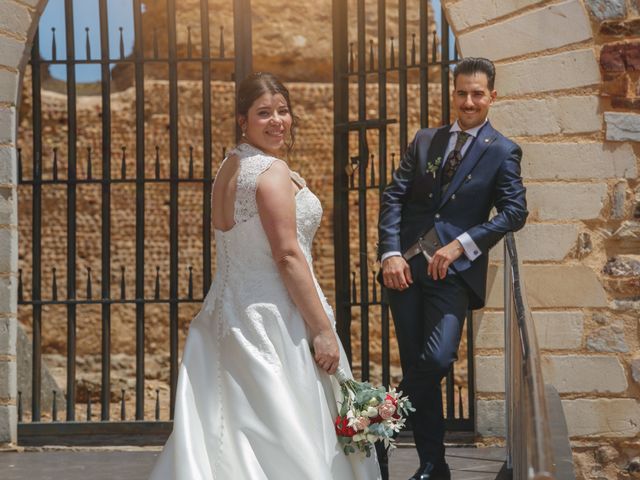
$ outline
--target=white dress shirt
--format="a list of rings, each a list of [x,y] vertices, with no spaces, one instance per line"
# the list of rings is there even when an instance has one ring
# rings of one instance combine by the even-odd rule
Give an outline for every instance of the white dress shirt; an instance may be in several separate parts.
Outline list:
[[[468,259],[472,261],[479,257],[482,253],[477,245],[468,233],[464,232],[456,238],[461,244]],[[440,168],[444,167],[449,155],[455,147],[458,133],[463,131],[456,120],[450,129],[449,141],[443,157],[444,159],[442,166]],[[477,137],[479,131],[483,127],[487,120],[480,125],[465,131],[470,136],[461,149],[461,155],[463,159],[474,138]],[[387,258],[394,256],[401,256],[401,252],[395,251],[391,251],[383,254],[381,258],[382,263]]]

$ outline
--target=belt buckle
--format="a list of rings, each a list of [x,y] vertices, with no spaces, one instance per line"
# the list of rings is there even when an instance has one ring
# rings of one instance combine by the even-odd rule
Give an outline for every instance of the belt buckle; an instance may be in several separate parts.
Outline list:
[[[424,240],[425,241],[423,237],[419,237],[417,242],[421,252],[429,263],[432,261],[432,257],[427,251],[427,250],[423,244]]]

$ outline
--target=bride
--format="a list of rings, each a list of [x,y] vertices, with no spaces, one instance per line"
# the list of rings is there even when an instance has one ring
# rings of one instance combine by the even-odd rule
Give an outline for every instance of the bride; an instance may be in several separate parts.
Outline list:
[[[311,245],[322,216],[320,201],[279,156],[293,144],[295,122],[287,88],[270,73],[255,73],[243,81],[239,87],[237,104],[238,122],[242,130],[242,142],[228,153],[217,174],[213,189],[213,223],[217,248],[217,268],[215,279],[198,315],[191,323],[179,374],[173,430],[151,474],[151,480],[213,480],[366,480],[381,478],[375,454],[368,458],[358,453],[346,456],[338,442],[334,428],[340,389],[332,375],[339,365],[348,371],[348,363],[335,331],[333,314],[312,271]]]

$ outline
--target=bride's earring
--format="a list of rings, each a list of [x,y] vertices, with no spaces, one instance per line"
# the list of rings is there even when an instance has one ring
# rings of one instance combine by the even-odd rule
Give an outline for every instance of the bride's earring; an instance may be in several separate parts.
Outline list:
[[[246,138],[246,133],[243,129],[241,136],[244,138]]]

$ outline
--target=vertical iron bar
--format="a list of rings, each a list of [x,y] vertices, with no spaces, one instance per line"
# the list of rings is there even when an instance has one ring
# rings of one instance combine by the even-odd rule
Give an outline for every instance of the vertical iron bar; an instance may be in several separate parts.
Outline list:
[[[42,190],[42,123],[41,100],[41,64],[39,46],[39,32],[36,30],[32,50],[32,92],[33,102],[32,106],[33,138],[33,183],[32,206],[33,211],[32,228],[32,290],[31,297],[33,302],[32,375],[32,421],[39,421],[41,414],[41,325],[42,316],[41,293],[41,256]],[[20,410],[20,421],[22,416],[22,403],[20,398],[19,406]]]
[[[442,125],[448,125],[450,120],[450,104],[449,57],[449,26],[443,9],[442,8],[441,23],[441,57],[440,61],[441,65],[441,84],[442,88],[441,92],[442,112]]]
[[[367,132],[365,127],[361,127],[359,131],[358,146],[359,151],[358,180],[359,250],[360,282],[361,343],[361,378],[366,382],[369,378],[369,345],[368,264],[367,211],[367,178],[366,171],[369,159],[369,154],[367,142]],[[358,121],[364,123],[367,115],[366,102],[367,95],[366,68],[366,48],[365,39],[366,27],[365,0],[357,0],[357,30],[358,64]]]
[[[384,121],[387,117],[387,89],[386,50],[385,46],[386,30],[386,0],[378,0],[378,37],[379,41],[378,48],[378,100],[379,118]],[[382,384],[389,387],[390,381],[390,351],[389,312],[386,297],[385,287],[381,285],[380,297],[382,357]],[[387,125],[382,125],[379,129],[379,152],[378,156],[379,166],[379,199],[381,200],[382,195],[387,183]]]
[[[141,0],[133,0],[134,14],[134,43],[136,103],[136,270],[135,277],[136,323],[136,420],[144,420],[145,349],[145,296],[144,292],[145,278],[144,260],[145,246],[145,155],[144,90],[144,53]]]
[[[428,16],[429,6],[429,0],[420,0],[420,27],[419,34],[420,56],[420,124],[421,128],[427,128],[429,121],[429,91],[428,84],[429,80],[428,53],[429,34],[428,29],[429,20]]]
[[[235,61],[235,80],[237,85],[247,76],[252,72],[252,52],[251,13],[251,0],[234,0],[234,39]],[[238,141],[240,137],[240,130],[237,126],[236,131]]]
[[[111,225],[110,216],[111,208],[110,204],[111,194],[111,128],[110,89],[109,50],[109,40],[107,0],[100,0],[99,7],[101,46],[101,85],[102,107],[102,167],[101,208],[102,215],[101,236],[101,297],[103,301],[101,307],[102,338],[101,347],[101,417],[103,421],[108,420],[110,415],[110,344],[111,310],[109,301],[111,297],[111,264],[110,245]]]
[[[407,19],[407,0],[399,0],[398,5],[398,12],[399,34],[398,42],[399,44],[398,51],[399,73],[398,71],[399,91],[399,141],[401,157],[406,150],[408,142],[408,134],[407,130],[408,116],[407,81],[407,33],[406,29]]]
[[[349,71],[349,52],[345,47],[348,43],[348,28],[347,24],[348,14],[347,2],[340,0],[332,0],[333,67],[334,127],[334,185],[333,194],[334,252],[336,292],[336,313],[337,329],[350,363],[352,358],[350,334],[351,318],[349,287],[349,217],[348,213],[349,181],[345,168],[349,160],[348,129],[339,129],[338,125],[347,123],[349,119],[349,81],[347,75]]]
[[[475,393],[474,388],[475,384],[474,359],[474,327],[473,311],[469,310],[467,314],[467,366],[468,410],[468,419],[473,420],[475,416]]]
[[[178,370],[178,241],[178,191],[179,163],[178,124],[178,82],[177,59],[176,14],[175,0],[167,0],[168,39],[169,87],[170,145],[170,272],[169,279],[170,327],[170,385],[171,389],[170,402],[170,418],[173,419]]]
[[[446,420],[453,420],[455,416],[455,387],[454,385],[455,379],[454,375],[455,365],[456,364],[452,363],[446,378]]]
[[[203,299],[206,295],[211,283],[211,223],[212,163],[212,151],[211,92],[211,61],[208,0],[201,0],[200,5],[201,14],[202,62],[202,78],[203,138],[203,228],[202,232],[203,244],[203,265],[202,270],[203,274]]]
[[[67,107],[68,121],[67,144],[68,170],[67,177],[68,181],[67,192],[67,299],[72,301],[67,305],[67,386],[68,390],[67,403],[67,420],[74,420],[75,398],[76,342],[76,305],[74,301],[76,297],[76,148],[77,123],[76,108],[75,42],[74,29],[73,0],[65,0],[66,32],[67,84]]]

